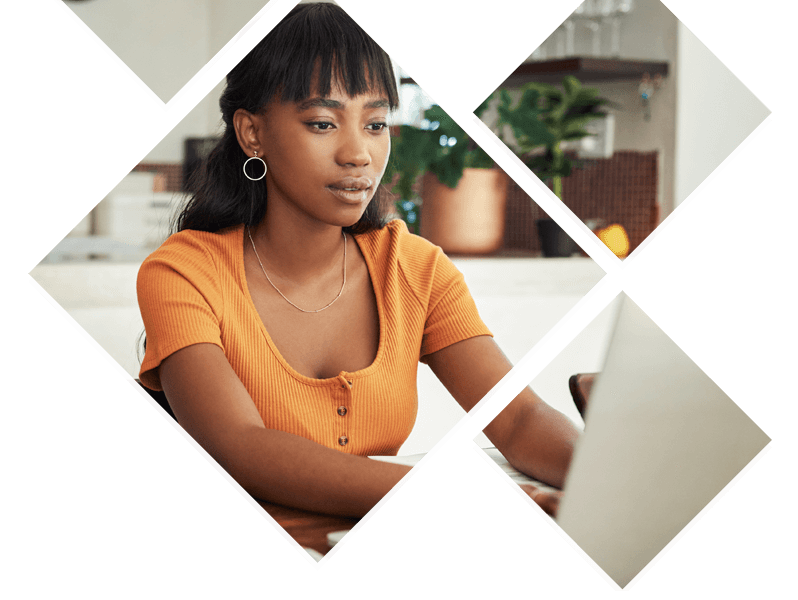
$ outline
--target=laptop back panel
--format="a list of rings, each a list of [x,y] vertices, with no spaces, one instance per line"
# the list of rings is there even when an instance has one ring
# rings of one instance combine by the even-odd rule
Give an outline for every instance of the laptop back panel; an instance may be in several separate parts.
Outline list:
[[[594,385],[586,417],[586,431],[574,456],[557,521],[579,546],[623,588],[690,521],[770,440],[639,307],[624,294],[603,371]]]

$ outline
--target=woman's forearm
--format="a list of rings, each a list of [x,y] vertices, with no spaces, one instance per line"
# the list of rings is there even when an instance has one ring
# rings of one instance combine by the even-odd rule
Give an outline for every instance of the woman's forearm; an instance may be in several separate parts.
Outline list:
[[[410,467],[342,453],[296,435],[280,431],[254,427],[239,437],[234,447],[228,448],[216,457],[225,469],[253,496],[258,499],[311,511],[344,516],[362,517],[409,471]]]
[[[575,446],[580,436],[580,432],[568,418],[541,400],[533,405],[521,406],[515,415],[512,433],[500,449],[512,466],[531,477],[558,488],[563,487]]]

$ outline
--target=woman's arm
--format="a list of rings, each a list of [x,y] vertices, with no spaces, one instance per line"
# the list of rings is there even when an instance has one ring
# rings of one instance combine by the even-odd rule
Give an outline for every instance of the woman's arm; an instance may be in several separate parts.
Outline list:
[[[159,372],[161,383],[170,405],[180,424],[249,493],[258,499],[312,511],[347,516],[363,516],[409,471],[409,467],[341,453],[296,435],[266,428],[249,394],[231,367],[221,348],[213,344],[196,344],[177,351],[162,362]]]
[[[575,444],[580,434],[570,420],[549,406],[529,389],[525,388],[485,429],[485,434],[515,468],[534,478],[559,488],[563,486]],[[427,359],[429,365],[439,379],[463,408],[468,411],[511,370],[512,365],[489,336],[479,336],[461,341],[429,355]]]

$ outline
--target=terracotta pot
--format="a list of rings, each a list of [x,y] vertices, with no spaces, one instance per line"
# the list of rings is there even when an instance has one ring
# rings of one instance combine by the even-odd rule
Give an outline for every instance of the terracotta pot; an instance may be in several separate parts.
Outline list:
[[[486,254],[497,251],[503,244],[505,210],[508,180],[506,174],[500,169],[470,169],[465,169],[457,188],[452,189],[440,183],[435,175],[428,173],[423,177],[421,194],[422,200],[420,224],[420,234],[450,254]]]

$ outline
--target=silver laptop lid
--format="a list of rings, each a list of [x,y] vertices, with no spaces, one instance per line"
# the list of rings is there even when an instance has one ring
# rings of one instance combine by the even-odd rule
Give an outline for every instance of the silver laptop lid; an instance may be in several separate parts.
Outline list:
[[[769,442],[768,438],[635,303],[624,294],[602,372],[593,387],[586,416],[586,430],[573,459],[557,521],[579,546],[622,587],[643,569],[704,506]]]

